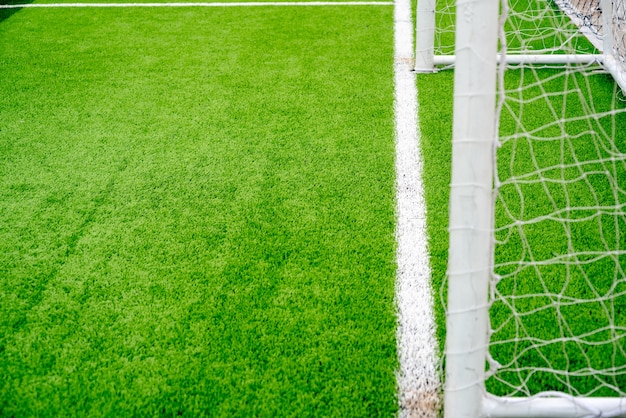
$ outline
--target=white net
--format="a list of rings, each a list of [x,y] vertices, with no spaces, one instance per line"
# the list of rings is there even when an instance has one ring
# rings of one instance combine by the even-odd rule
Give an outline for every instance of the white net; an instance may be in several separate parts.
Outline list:
[[[581,36],[578,28],[567,14],[561,12],[554,2],[543,0],[511,0],[502,4],[503,13],[507,16],[503,24],[504,31],[501,36],[502,46],[506,48],[507,54],[536,54],[541,55],[552,54],[595,53],[594,47],[585,38]]]
[[[568,15],[577,26],[581,28],[581,32],[600,50],[604,50],[604,36],[610,36],[610,51],[604,51],[614,56],[624,72],[626,69],[626,2],[607,0],[606,6],[609,10],[608,15],[603,17],[603,10],[600,0],[556,0],[556,3],[563,12]],[[605,17],[609,25],[609,30],[606,30],[604,22]]]
[[[594,62],[583,64],[512,64],[500,66],[498,118],[499,143],[495,153],[494,206],[494,258],[489,313],[491,325],[486,386],[489,393],[506,397],[524,397],[559,392],[567,396],[626,397],[626,98],[612,75]],[[504,0],[499,49],[503,55],[526,55],[602,54],[605,36],[611,36],[611,51],[622,72],[626,71],[626,0],[609,0],[610,19],[602,14],[599,0]],[[435,55],[452,55],[454,51],[455,1],[443,1],[436,4]]]
[[[493,279],[491,288],[489,370],[486,384],[489,392],[501,396],[529,396],[555,391],[575,396],[626,396],[626,107],[623,94],[612,77],[593,64],[569,65],[519,65],[500,68],[499,145],[495,157],[495,230]],[[581,32],[572,16],[562,12],[563,5],[544,1],[514,0],[503,11],[508,14],[501,38],[504,52],[554,54],[593,53],[597,49]],[[603,34],[597,3],[587,0],[578,18],[585,23],[589,34]]]
[[[538,54],[597,53],[603,50],[604,38],[607,34],[612,38],[611,51],[606,52],[612,55],[621,66],[621,70],[626,72],[626,2],[622,0],[606,0],[611,12],[607,18],[610,22],[610,30],[605,30],[600,0],[511,0],[503,3],[503,7],[508,15],[505,21],[506,46],[509,54]],[[454,54],[454,38],[456,18],[456,6],[453,0],[437,1],[434,54],[441,56]]]

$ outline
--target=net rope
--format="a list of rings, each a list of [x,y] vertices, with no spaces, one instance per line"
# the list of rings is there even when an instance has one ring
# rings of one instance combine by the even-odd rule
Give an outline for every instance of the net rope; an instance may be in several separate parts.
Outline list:
[[[613,79],[595,64],[550,66],[501,65],[499,70],[498,141],[494,155],[494,263],[490,293],[490,335],[487,390],[494,395],[516,397],[558,392],[574,396],[626,397],[626,102],[622,92]],[[513,0],[502,7],[505,15],[500,41],[503,53],[592,53],[597,47],[584,36],[571,12],[563,12],[564,3]],[[603,36],[597,0],[565,0],[579,12],[578,18],[592,35]],[[624,5],[613,2],[614,9],[621,10],[622,17],[613,20],[622,26]]]
[[[604,397],[626,397],[626,97],[611,75],[596,63],[559,65],[499,65],[497,130],[500,136],[494,148],[494,177],[493,208],[494,212],[493,267],[490,288],[490,329],[486,389],[491,394],[507,397],[565,396]],[[499,44],[503,63],[507,54],[597,54],[602,50],[605,33],[599,0],[503,0]],[[455,1],[437,2],[435,33],[435,55],[454,55]],[[611,5],[612,53],[626,72],[626,0],[612,0]],[[443,306],[446,296],[444,287],[441,294]]]

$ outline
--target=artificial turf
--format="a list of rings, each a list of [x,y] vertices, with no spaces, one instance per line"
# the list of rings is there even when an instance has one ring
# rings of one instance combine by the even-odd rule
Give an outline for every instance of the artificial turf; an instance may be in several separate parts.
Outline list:
[[[439,348],[443,354],[445,335],[446,275],[449,240],[448,228],[449,218],[449,193],[451,177],[450,165],[452,152],[453,82],[454,73],[449,70],[437,73],[417,75],[417,83],[419,106],[418,112],[420,124],[421,144],[424,164],[423,173],[423,180],[428,223],[427,221],[428,250],[430,258],[433,299],[435,303],[435,314],[436,330]]]
[[[0,416],[355,416],[392,415],[396,412],[395,378],[394,225],[392,8],[343,8],[211,9],[44,9],[0,13],[0,121]]]

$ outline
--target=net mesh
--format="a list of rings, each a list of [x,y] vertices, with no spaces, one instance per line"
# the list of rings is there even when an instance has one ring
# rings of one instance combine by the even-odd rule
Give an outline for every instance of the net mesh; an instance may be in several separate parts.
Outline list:
[[[604,26],[603,13],[600,0],[557,0],[556,3],[562,11],[570,17],[575,24],[581,28],[582,33],[586,34],[590,41],[601,50],[603,49],[603,38],[608,34],[611,38],[611,51],[606,51],[614,56],[622,68],[626,70],[626,2],[622,1],[608,1],[607,3],[610,8],[610,13],[608,17],[610,28],[608,32]]]
[[[626,397],[626,98],[610,74],[594,63],[560,65],[501,65],[499,70],[498,143],[494,155],[494,263],[490,292],[490,317],[491,325],[486,386],[491,394],[509,397],[563,394],[575,396]],[[611,9],[610,30],[606,30],[599,0],[509,0],[502,3],[500,50],[503,54],[598,54],[604,47],[603,36],[612,35],[612,52],[620,66],[626,69],[626,4],[624,0],[609,1]],[[455,1],[437,2],[435,38],[435,55],[454,55]]]
[[[494,205],[495,221],[494,260],[490,311],[491,329],[487,386],[488,392],[502,396],[529,396],[555,391],[575,396],[626,396],[626,105],[623,94],[612,78],[596,65],[533,65],[500,66],[499,141],[495,156]],[[576,7],[588,33],[584,36],[571,12],[563,13],[564,5],[543,1],[514,0],[503,7],[506,18],[501,36],[502,51],[506,53],[592,53],[597,49],[589,35],[604,36],[597,1],[583,0]]]
[[[568,53],[593,53],[602,51],[604,33],[602,11],[599,0],[511,0],[503,4],[508,15],[504,23],[507,50],[509,54],[520,53],[559,54]],[[455,1],[437,1],[435,36],[435,55],[454,55],[454,40],[456,12]],[[610,22],[611,20],[612,54],[626,70],[626,2],[619,0],[613,1],[609,0],[611,11]],[[586,39],[579,35],[584,34]]]

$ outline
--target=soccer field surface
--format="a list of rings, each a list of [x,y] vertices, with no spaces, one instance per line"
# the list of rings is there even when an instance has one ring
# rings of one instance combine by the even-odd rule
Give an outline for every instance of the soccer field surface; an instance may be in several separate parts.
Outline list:
[[[0,416],[380,416],[440,413],[446,324],[448,249],[452,145],[453,71],[412,74],[412,27],[409,1],[197,4],[112,2],[0,1]],[[589,73],[533,66],[511,69],[502,75],[498,146],[492,161],[495,173],[492,283],[489,298],[489,346],[487,392],[500,396],[527,396],[556,391],[573,395],[623,397],[626,384],[624,249],[626,109],[613,79],[594,66]],[[442,51],[452,52],[453,8],[439,1]],[[541,4],[536,13],[561,13]],[[530,33],[509,28],[506,34]]]
[[[394,414],[397,409],[395,372],[398,368],[396,351],[393,84],[393,7],[353,7],[345,8],[71,8],[0,10],[0,218],[0,415],[222,415],[365,416]]]

